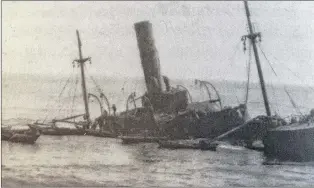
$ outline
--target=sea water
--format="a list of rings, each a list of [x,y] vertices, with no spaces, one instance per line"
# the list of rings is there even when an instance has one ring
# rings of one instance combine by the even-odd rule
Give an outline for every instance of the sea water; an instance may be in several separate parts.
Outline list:
[[[159,149],[157,144],[122,145],[120,140],[109,138],[100,138],[88,136],[48,136],[42,135],[34,145],[26,145],[2,141],[2,182],[4,186],[19,186],[23,185],[38,186],[174,186],[204,186],[208,187],[233,186],[308,186],[314,185],[314,165],[310,163],[288,163],[281,165],[263,165],[265,159],[262,153],[228,145],[219,147],[216,152],[192,150],[177,150]],[[29,122],[40,121],[48,121],[54,118],[80,114],[84,112],[83,100],[79,77],[70,79],[66,78],[37,75],[4,75],[2,83],[2,126],[18,126]],[[312,87],[286,85],[286,87],[298,108],[293,106],[282,85],[268,85],[267,89],[272,111],[282,117],[288,117],[292,114],[299,115],[309,113],[310,109],[314,107],[314,91]],[[96,77],[95,82],[91,80],[87,81],[88,92],[99,96],[99,88],[105,93],[111,105],[115,104],[119,112],[125,109],[128,95],[135,91],[138,97],[146,90],[143,79],[132,79]],[[219,93],[223,106],[235,106],[244,102],[246,93],[246,83],[222,81],[212,81]],[[250,84],[248,107],[251,118],[265,113],[261,92],[258,84]],[[172,80],[171,85],[181,84],[188,88],[194,102],[210,99],[204,89],[194,84],[193,80]],[[89,99],[92,119],[100,114],[100,107],[96,100]],[[214,91],[210,88],[212,100],[217,97]],[[108,109],[105,102],[104,109]]]

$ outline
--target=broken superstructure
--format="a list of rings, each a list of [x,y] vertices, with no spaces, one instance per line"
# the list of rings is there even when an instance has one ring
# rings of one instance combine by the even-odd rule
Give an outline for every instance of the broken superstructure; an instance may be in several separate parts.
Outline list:
[[[121,125],[120,133],[124,135],[131,135],[145,132],[145,136],[164,136],[175,139],[179,139],[191,137],[202,138],[208,138],[215,137],[223,133],[244,122],[243,113],[239,113],[246,110],[243,105],[233,108],[229,108],[223,109],[218,91],[211,83],[204,81],[197,80],[196,82],[201,86],[205,86],[210,97],[208,85],[214,89],[217,95],[218,99],[210,99],[206,101],[193,103],[191,100],[189,102],[190,95],[189,91],[183,86],[171,87],[169,78],[161,75],[160,62],[153,35],[153,31],[152,24],[148,21],[143,21],[134,24],[137,40],[147,91],[143,96],[136,98],[136,93],[131,93],[128,98],[126,104],[126,110],[118,115],[117,120],[117,124]],[[142,107],[135,106],[136,100],[141,100]],[[129,105],[133,103],[134,109],[130,110]]]

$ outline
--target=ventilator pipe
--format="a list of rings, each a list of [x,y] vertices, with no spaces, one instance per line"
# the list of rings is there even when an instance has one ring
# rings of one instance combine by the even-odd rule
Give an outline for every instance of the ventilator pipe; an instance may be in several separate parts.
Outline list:
[[[110,104],[108,99],[104,93],[101,93],[100,96],[100,98],[104,99],[107,105],[108,110],[108,114],[110,117],[111,113],[111,109]]]
[[[208,86],[207,85],[207,84],[211,86],[214,90],[218,99],[217,100],[219,103],[221,110],[222,108],[221,99],[219,93],[215,87],[214,86],[214,85],[207,81],[204,81],[196,79],[195,81],[196,85],[198,83],[200,83],[200,86],[205,86],[206,89],[210,99],[211,101],[211,98]]]
[[[88,96],[89,100],[91,96],[92,97],[96,99],[99,104],[100,108],[100,112],[102,115],[103,111],[103,107],[101,102],[99,98],[95,95],[94,94],[88,93]]]
[[[136,109],[137,109],[135,101],[135,94],[136,96],[135,92],[134,92],[130,94],[127,99],[126,106],[126,112],[125,116],[127,117],[129,109],[129,103],[131,99],[132,99],[135,110],[136,110],[134,114],[135,115],[137,111]]]

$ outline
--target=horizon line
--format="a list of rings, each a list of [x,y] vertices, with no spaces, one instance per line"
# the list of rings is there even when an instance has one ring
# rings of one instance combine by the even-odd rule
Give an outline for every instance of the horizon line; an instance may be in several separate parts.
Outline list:
[[[216,82],[224,82],[222,81],[241,83],[246,83],[246,80],[225,79],[221,78],[206,78],[208,79],[200,78],[193,78],[189,77],[185,78],[169,77],[170,79],[175,80],[193,80],[197,79],[202,80],[210,80]],[[60,74],[56,74],[54,73],[50,74],[42,73],[44,74],[38,73],[26,73],[6,72],[1,72],[2,77],[0,78],[3,78],[3,75],[21,75],[38,76],[42,76],[53,77],[58,76],[62,78],[68,76],[70,76],[69,75],[61,73]],[[108,78],[112,78],[121,80],[126,79],[143,79],[144,81],[144,76],[130,76],[112,75],[94,74],[94,76],[99,76]],[[280,82],[276,82],[274,83],[266,83],[266,85],[288,85],[293,86],[312,87],[314,88],[314,84],[302,84],[292,83]],[[251,81],[250,85],[251,84],[255,85],[260,83],[255,81]]]

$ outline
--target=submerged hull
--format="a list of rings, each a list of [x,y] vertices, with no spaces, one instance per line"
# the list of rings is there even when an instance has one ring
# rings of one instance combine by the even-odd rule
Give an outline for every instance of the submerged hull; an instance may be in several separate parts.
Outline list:
[[[108,137],[112,138],[117,136],[115,134],[105,130],[101,131],[92,129],[85,129],[85,130],[82,128],[72,128],[58,127],[47,124],[45,125],[46,127],[41,127],[35,124],[33,126],[40,130],[41,130],[42,134],[46,135],[55,136],[62,136],[79,135],[77,136],[84,135],[88,135],[98,137]],[[50,127],[47,127],[48,125]]]
[[[47,135],[59,136],[76,135],[83,135],[86,133],[83,130],[77,129],[60,128],[57,129],[49,128],[47,129],[42,129],[42,134]]]
[[[60,128],[45,128],[47,129],[42,129],[42,134],[46,135],[55,136],[65,136],[78,135],[78,136],[82,135],[86,135],[98,137],[105,137],[112,138],[116,137],[116,135],[107,131],[101,131],[88,129],[86,130],[82,129],[78,129]]]
[[[145,129],[148,135],[154,137],[166,137],[170,139],[178,139],[201,138],[214,138],[230,130],[239,125],[244,123],[244,119],[236,109],[229,108],[229,109],[206,111],[197,110],[197,106],[196,109],[189,109],[176,115],[167,113],[152,113],[145,109],[139,109],[136,116],[127,116],[125,117],[123,113],[117,120],[121,122],[117,123],[122,125],[123,129],[117,130],[123,135],[132,135],[136,134],[143,135],[142,133]]]
[[[36,141],[40,136],[40,134],[36,135],[26,135],[20,134],[16,134],[12,136],[8,141],[12,142],[21,143],[30,144],[34,144]]]
[[[106,131],[90,130],[86,130],[85,133],[86,133],[85,135],[93,136],[98,137],[113,138],[117,137],[116,136],[116,135],[110,132]]]
[[[156,143],[160,141],[161,140],[165,140],[168,138],[162,137],[153,137],[137,136],[123,136],[119,138],[122,140],[122,144],[129,144],[146,143]]]
[[[13,135],[14,134],[7,132],[3,132],[2,130],[1,136],[1,140],[8,141]]]
[[[43,135],[59,136],[76,135],[84,135],[85,133],[85,131],[81,128],[76,128],[58,127],[56,126],[52,123],[45,124],[35,123],[30,125],[31,126],[39,130],[40,130]]]
[[[205,112],[198,112],[194,113],[193,111],[181,116],[177,116],[176,118],[169,122],[167,124],[164,132],[171,138],[180,139],[186,139],[190,137],[197,138],[214,138],[230,130],[239,125],[244,123],[244,118],[240,117],[238,113],[232,109],[226,109],[220,111],[203,113]]]
[[[314,161],[314,123],[306,123],[302,124],[294,124],[287,126],[282,126],[268,131],[263,141],[265,154],[267,157],[277,159],[281,161],[290,161],[301,162]]]
[[[13,142],[20,143],[30,144],[34,144],[36,141],[40,136],[41,135],[37,133],[35,134],[30,134],[26,132],[28,131],[18,131],[2,130],[1,135],[1,140]]]

